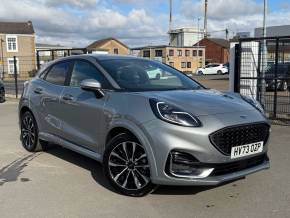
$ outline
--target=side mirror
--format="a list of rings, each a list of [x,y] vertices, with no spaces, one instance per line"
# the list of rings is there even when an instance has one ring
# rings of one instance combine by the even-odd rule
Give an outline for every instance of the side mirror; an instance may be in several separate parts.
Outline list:
[[[95,93],[97,98],[102,98],[104,95],[104,91],[103,93],[102,88],[100,82],[94,79],[86,79],[81,82],[80,87],[84,90],[91,91]]]

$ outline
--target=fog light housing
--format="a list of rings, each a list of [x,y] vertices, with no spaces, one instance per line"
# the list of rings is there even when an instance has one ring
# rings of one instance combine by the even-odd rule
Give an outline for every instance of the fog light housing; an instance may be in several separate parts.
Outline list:
[[[215,168],[209,168],[202,166],[202,165],[195,157],[190,154],[183,152],[175,151],[171,151],[168,158],[167,169],[168,173],[172,176],[182,178],[192,178],[190,179],[203,178],[208,177],[212,172]]]

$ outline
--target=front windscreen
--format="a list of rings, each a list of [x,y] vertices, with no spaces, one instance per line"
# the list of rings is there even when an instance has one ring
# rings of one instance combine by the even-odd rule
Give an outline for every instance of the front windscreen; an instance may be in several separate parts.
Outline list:
[[[192,90],[201,89],[202,86],[182,73],[167,65],[154,61],[139,59],[130,58],[126,59],[118,59],[104,60],[98,61],[102,66],[111,76],[116,82],[123,90],[132,91],[154,91],[177,90]]]

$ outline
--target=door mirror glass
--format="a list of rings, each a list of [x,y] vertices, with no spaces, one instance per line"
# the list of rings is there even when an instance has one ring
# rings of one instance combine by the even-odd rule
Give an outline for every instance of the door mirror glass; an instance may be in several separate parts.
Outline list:
[[[99,98],[103,97],[104,95],[104,91],[103,93],[102,88],[100,82],[94,79],[86,79],[81,82],[80,86],[83,90],[92,91],[95,93],[96,93],[96,97]]]

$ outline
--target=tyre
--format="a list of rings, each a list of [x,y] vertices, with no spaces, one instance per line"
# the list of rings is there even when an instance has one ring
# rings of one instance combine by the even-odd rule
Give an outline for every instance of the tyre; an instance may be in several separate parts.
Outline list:
[[[203,71],[198,71],[198,75],[203,75]]]
[[[116,191],[125,195],[136,197],[140,197],[145,195],[153,191],[156,186],[151,183],[150,176],[150,167],[145,149],[138,141],[135,137],[131,136],[130,134],[122,133],[111,140],[107,146],[104,156],[103,161],[104,173],[110,183]]]
[[[6,102],[5,101],[5,90],[6,89],[2,88],[0,90],[0,103]]]
[[[222,75],[224,73],[220,70],[218,70],[217,73],[218,75]]]
[[[39,140],[38,135],[38,127],[36,121],[34,117],[30,111],[26,111],[21,117],[21,141],[23,146],[26,150],[30,152],[34,152],[41,151],[45,149],[47,145],[47,142],[46,142]]]

